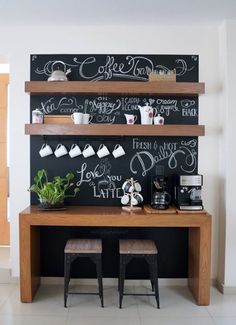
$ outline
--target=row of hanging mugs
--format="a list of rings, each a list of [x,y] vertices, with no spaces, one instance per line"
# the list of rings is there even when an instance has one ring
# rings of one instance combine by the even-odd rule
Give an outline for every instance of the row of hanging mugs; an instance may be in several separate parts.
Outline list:
[[[54,154],[58,158],[64,156],[68,154],[72,158],[74,158],[78,156],[83,155],[84,159],[95,155],[96,154],[99,158],[103,158],[111,154],[109,150],[105,144],[101,144],[96,153],[95,151],[92,145],[88,144],[87,143],[82,151],[78,145],[78,144],[73,143],[69,151],[67,149],[65,145],[61,143],[59,143],[54,152],[53,150],[49,144],[44,143],[41,148],[39,152],[39,154],[42,158]],[[125,155],[125,151],[121,145],[120,144],[116,144],[112,151],[112,154],[114,158],[118,158],[124,155]]]

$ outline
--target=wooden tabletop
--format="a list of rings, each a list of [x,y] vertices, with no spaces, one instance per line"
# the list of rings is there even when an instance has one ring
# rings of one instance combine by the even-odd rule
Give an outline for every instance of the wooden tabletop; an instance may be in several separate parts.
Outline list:
[[[178,209],[175,214],[171,208],[169,214],[166,209],[164,213],[160,213],[159,209],[157,214],[144,212],[144,209],[131,212],[124,211],[121,207],[114,206],[110,207],[106,206],[69,206],[63,211],[45,211],[41,210],[36,206],[33,205],[28,207],[20,213],[20,220],[26,222],[30,225],[44,225],[67,226],[88,226],[127,227],[198,227],[208,220],[210,216],[206,211],[198,212],[189,211],[185,213],[178,213]]]

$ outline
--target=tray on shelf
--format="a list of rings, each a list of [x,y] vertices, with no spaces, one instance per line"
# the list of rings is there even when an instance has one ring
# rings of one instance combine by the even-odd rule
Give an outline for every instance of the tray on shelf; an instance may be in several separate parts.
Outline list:
[[[44,115],[44,124],[73,124],[73,121],[70,115]]]
[[[153,209],[150,204],[146,204],[145,206],[144,204],[144,208],[143,206],[145,212],[149,214],[176,214],[176,207],[172,206],[169,207],[171,208],[165,209]]]

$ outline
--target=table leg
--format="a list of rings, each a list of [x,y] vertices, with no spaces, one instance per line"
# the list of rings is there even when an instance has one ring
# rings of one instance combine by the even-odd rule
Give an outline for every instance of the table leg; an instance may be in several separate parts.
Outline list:
[[[189,245],[188,268],[188,284],[190,289],[192,293],[195,298],[198,305],[209,305],[210,301],[210,283],[211,249],[211,218],[207,218],[199,227],[195,227],[189,228]]]
[[[20,218],[20,286],[21,302],[32,302],[35,295],[40,285],[40,227],[32,226],[25,220],[22,218]]]

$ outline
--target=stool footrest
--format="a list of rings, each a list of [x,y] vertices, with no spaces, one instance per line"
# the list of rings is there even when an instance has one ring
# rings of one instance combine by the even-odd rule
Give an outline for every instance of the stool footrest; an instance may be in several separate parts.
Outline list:
[[[146,293],[148,294],[140,293],[123,293],[123,295],[128,296],[155,296],[155,294],[151,294],[150,292],[150,294]]]
[[[93,293],[95,292],[89,293],[91,292],[68,292],[68,294],[72,294],[85,295],[99,295],[99,292]]]

